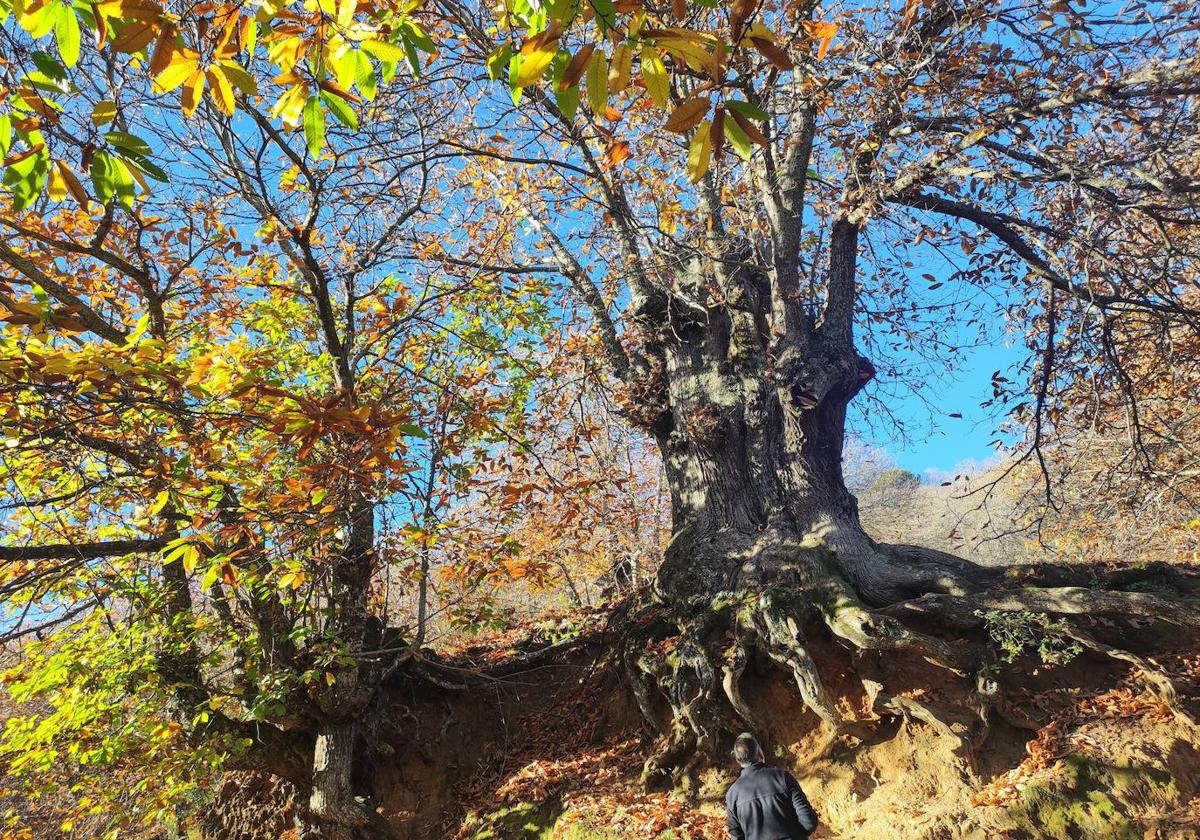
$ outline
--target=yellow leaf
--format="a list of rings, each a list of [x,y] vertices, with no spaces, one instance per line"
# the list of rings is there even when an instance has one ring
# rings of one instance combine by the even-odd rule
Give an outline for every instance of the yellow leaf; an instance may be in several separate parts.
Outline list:
[[[113,120],[117,113],[117,106],[115,102],[108,100],[97,102],[93,109],[91,117],[93,123],[98,126],[103,125]]]
[[[155,93],[164,93],[175,89],[193,77],[199,67],[199,54],[191,50],[183,49],[174,51],[170,61],[165,69],[155,78],[153,88]]]
[[[608,97],[608,80],[609,70],[605,54],[602,49],[597,49],[592,54],[589,60],[587,71],[587,91],[589,105],[594,113],[601,114],[605,111]]]
[[[197,69],[191,77],[184,84],[182,95],[182,109],[185,117],[190,117],[196,110],[203,94],[205,79],[204,71]]]
[[[299,127],[301,117],[307,98],[307,89],[302,83],[291,87],[279,98],[273,106],[271,112],[272,116],[279,119],[286,125],[292,128]]]
[[[304,42],[299,36],[294,36],[272,43],[269,50],[269,58],[274,63],[285,73],[291,70],[295,65],[304,51]]]
[[[641,54],[641,73],[648,93],[653,102],[660,108],[666,108],[669,96],[669,79],[664,63],[655,49],[651,47],[644,47]]]
[[[539,82],[557,52],[558,40],[553,40],[544,44],[539,44],[530,49],[530,44],[537,44],[536,38],[522,47],[520,63],[517,76],[517,85],[521,87],[531,86]]]
[[[680,38],[662,38],[657,41],[657,45],[670,53],[676,58],[681,60],[690,68],[699,71],[704,71],[711,63],[713,55],[703,48],[693,43]]]
[[[343,28],[349,27],[353,22],[355,13],[357,9],[357,0],[339,0],[337,7],[337,20],[339,25]]]
[[[234,113],[235,105],[234,92],[221,66],[213,65],[206,72],[206,76],[210,89],[210,96],[217,108],[230,117]]]
[[[198,564],[201,558],[200,551],[194,544],[188,543],[183,548],[180,557],[185,572],[192,573]]]
[[[690,144],[687,163],[689,178],[693,183],[698,182],[708,170],[713,152],[711,133],[711,122],[705,119],[697,127]]]
[[[609,90],[615,93],[620,93],[627,87],[629,83],[632,60],[632,50],[627,44],[621,43],[614,48],[609,75]]]
[[[57,165],[50,169],[48,183],[48,195],[51,200],[55,202],[60,202],[65,199],[68,194],[68,188],[65,180]]]

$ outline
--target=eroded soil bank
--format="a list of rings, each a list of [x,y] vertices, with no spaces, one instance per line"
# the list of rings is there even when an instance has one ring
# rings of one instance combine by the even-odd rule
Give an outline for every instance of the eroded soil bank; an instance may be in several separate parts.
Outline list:
[[[914,657],[883,657],[876,665],[910,698],[938,713],[939,724],[903,714],[881,717],[870,713],[848,652],[814,626],[808,646],[844,717],[862,724],[863,739],[844,738],[827,757],[813,757],[823,741],[820,721],[804,706],[789,676],[758,655],[745,673],[743,690],[772,761],[795,772],[826,822],[821,836],[876,840],[963,840],[1017,838],[1152,840],[1200,838],[1200,739],[1194,726],[1164,705],[1137,668],[1084,651],[1063,665],[1046,665],[1030,654],[1004,666],[1009,684],[1020,686],[1004,709],[982,725],[972,682]],[[718,763],[697,773],[689,792],[644,793],[638,777],[651,742],[622,675],[610,660],[611,633],[585,630],[578,646],[499,678],[476,680],[459,690],[398,684],[392,689],[390,720],[364,770],[363,785],[400,840],[538,838],[593,840],[631,837],[724,838],[722,796],[735,771]],[[287,787],[271,780],[232,776],[205,822],[206,837],[267,840],[292,839]],[[1200,717],[1200,638],[1148,629],[1140,652],[1172,678],[1186,713]],[[454,666],[466,669],[513,661],[546,639],[528,638],[514,644],[510,638],[455,653]]]

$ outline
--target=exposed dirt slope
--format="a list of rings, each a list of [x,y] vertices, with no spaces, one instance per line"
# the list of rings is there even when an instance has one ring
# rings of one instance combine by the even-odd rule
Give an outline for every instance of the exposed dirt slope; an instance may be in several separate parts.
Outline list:
[[[810,638],[809,646],[844,714],[864,724],[865,740],[842,742],[829,757],[813,758],[822,738],[819,724],[782,672],[761,661],[747,671],[744,688],[773,761],[794,771],[826,821],[821,836],[874,840],[967,840],[1005,838],[1200,839],[1200,741],[1195,728],[1169,711],[1134,668],[1086,652],[1059,667],[1022,659],[1006,667],[1014,701],[984,730],[975,712],[973,685],[918,660],[895,658],[879,662],[892,681],[950,723],[948,730],[902,714],[884,719],[867,716],[862,686],[851,674],[849,656],[831,639]],[[396,688],[391,730],[382,734],[370,784],[378,807],[404,840],[515,838],[590,840],[631,837],[723,838],[723,791],[734,770],[720,766],[700,773],[693,796],[643,793],[637,777],[647,751],[640,717],[618,675],[604,666],[605,639],[600,637],[549,662],[456,692]],[[1159,637],[1154,661],[1171,675],[1191,716],[1200,714],[1200,639]],[[261,811],[253,834],[232,825],[210,836],[277,838],[283,821],[266,828]],[[458,665],[502,661],[509,653],[494,646],[460,652]],[[229,813],[234,797],[217,811]]]

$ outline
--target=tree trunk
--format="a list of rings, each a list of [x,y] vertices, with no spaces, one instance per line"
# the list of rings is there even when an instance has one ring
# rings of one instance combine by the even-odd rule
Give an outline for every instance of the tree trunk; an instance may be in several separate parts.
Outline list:
[[[639,419],[653,432],[663,457],[673,505],[673,537],[658,575],[658,591],[664,598],[677,599],[741,588],[752,580],[769,580],[786,557],[785,545],[827,550],[838,569],[870,603],[890,603],[930,589],[931,574],[874,543],[862,529],[856,500],[846,487],[841,465],[847,404],[874,375],[874,368],[843,335],[835,339],[820,326],[801,337],[780,338],[768,336],[766,282],[749,267],[726,273],[730,299],[718,305],[701,293],[709,286],[699,259],[680,267],[664,325],[650,345],[657,398],[640,407]]]

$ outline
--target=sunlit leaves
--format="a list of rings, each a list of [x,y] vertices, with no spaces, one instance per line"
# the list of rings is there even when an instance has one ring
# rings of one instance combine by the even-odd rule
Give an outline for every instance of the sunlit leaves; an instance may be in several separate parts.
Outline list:
[[[304,107],[303,116],[304,131],[307,150],[312,157],[318,157],[325,141],[325,116],[321,100],[317,95],[308,99]]]
[[[646,47],[641,51],[641,72],[648,94],[659,108],[666,108],[668,104],[670,82],[664,63],[654,48]]]
[[[686,133],[699,124],[710,108],[710,102],[706,97],[696,96],[681,103],[669,116],[665,126],[668,131],[680,133]]]
[[[594,113],[601,114],[605,111],[608,99],[609,69],[605,53],[602,49],[596,49],[591,54],[588,61],[586,73],[586,82],[588,101],[589,106]]]
[[[107,202],[115,197],[123,206],[132,207],[134,196],[134,179],[127,164],[121,159],[102,151],[94,153],[91,169],[91,176],[94,189],[101,202]]]
[[[708,171],[713,153],[713,148],[711,124],[707,119],[699,123],[690,143],[688,152],[687,163],[688,176],[691,181],[696,182],[703,178]]]
[[[60,55],[66,67],[74,67],[79,60],[80,48],[80,27],[73,6],[65,4],[55,4],[59,9],[55,25],[55,35]]]
[[[415,75],[421,71],[422,55],[436,52],[436,44],[412,16],[420,10],[414,3],[385,13],[352,0],[306,7],[289,0],[264,4],[254,12],[234,3],[199,6],[191,13],[200,16],[196,26],[184,27],[155,0],[111,0],[80,6],[58,0],[17,3],[15,21],[35,43],[52,37],[61,65],[44,50],[33,50],[28,94],[9,98],[14,105],[55,121],[64,104],[46,95],[78,96],[80,90],[67,76],[67,70],[78,70],[83,49],[98,50],[120,70],[130,66],[147,74],[157,95],[179,91],[179,109],[186,118],[195,115],[207,97],[218,113],[232,117],[238,109],[239,95],[252,96],[261,90],[260,82],[245,69],[259,52],[274,66],[255,68],[267,78],[286,79],[264,105],[289,129],[301,128],[304,103],[314,98],[343,126],[357,130],[358,116],[319,94],[333,84],[346,102],[357,102],[356,87],[364,100],[374,100],[380,83],[389,83],[401,62]],[[32,164],[5,174],[7,186],[20,207],[28,206],[44,182],[45,164]],[[99,126],[116,118],[116,102],[108,100],[94,107],[92,119]],[[152,153],[142,150],[134,164],[135,171],[156,177],[164,170],[148,162]],[[528,64],[526,72],[537,72],[539,63],[553,60],[553,51]],[[62,179],[54,177],[55,196],[62,194]]]

